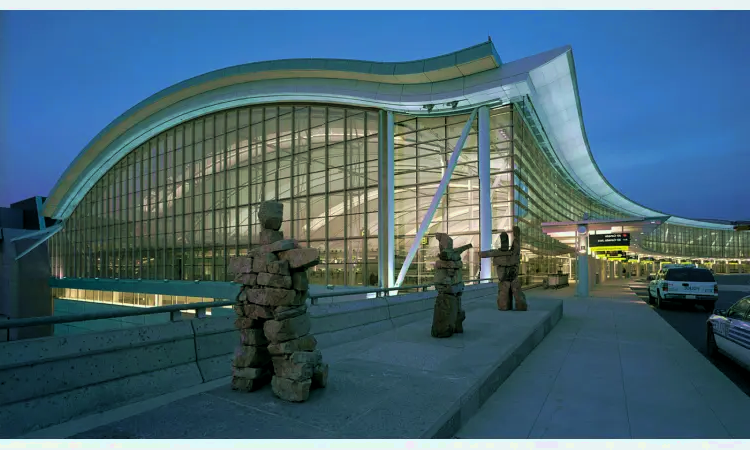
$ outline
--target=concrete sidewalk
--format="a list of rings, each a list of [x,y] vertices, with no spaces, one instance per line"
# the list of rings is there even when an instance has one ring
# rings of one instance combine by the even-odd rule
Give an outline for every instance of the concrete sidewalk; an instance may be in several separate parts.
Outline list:
[[[627,279],[596,287],[588,299],[564,298],[564,319],[490,398],[476,415],[455,436],[468,439],[579,438],[750,438],[750,399],[654,311],[629,290]],[[530,293],[540,300],[572,295],[572,288],[555,292]]]
[[[497,312],[494,293],[466,303],[467,318],[464,324],[465,333],[448,339],[435,339],[430,336],[431,317],[413,322],[390,331],[349,343],[323,348],[324,359],[330,364],[329,386],[323,390],[313,391],[309,400],[301,404],[292,404],[276,399],[268,386],[255,393],[232,392],[226,380],[215,384],[208,390],[169,394],[161,400],[149,401],[31,433],[23,438],[93,438],[98,439],[153,438],[417,438],[450,437],[478,411],[481,405],[546,336],[562,316],[562,302],[551,300],[529,301],[530,310],[526,312]]]

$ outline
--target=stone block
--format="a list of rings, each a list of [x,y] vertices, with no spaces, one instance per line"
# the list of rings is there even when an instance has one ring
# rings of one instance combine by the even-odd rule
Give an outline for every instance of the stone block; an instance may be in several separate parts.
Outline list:
[[[306,314],[279,321],[273,320],[267,321],[264,325],[264,331],[268,339],[273,343],[278,343],[293,340],[308,334],[311,327],[311,323],[308,315]]]
[[[461,261],[461,254],[453,250],[443,250],[439,252],[439,259],[445,261]]]
[[[453,239],[448,235],[444,233],[436,233],[435,236],[438,241],[439,245],[439,251],[448,250],[453,250]]]
[[[271,379],[271,374],[267,372],[264,375],[258,378],[248,378],[232,376],[231,389],[243,392],[252,392],[257,390],[263,387],[268,384]]]
[[[277,377],[295,381],[301,381],[310,380],[313,375],[315,365],[308,363],[296,363],[283,357],[273,357],[272,362],[273,362],[274,374]]]
[[[243,317],[254,319],[273,319],[273,308],[268,306],[260,305],[252,303],[248,303],[243,305]]]
[[[436,285],[436,289],[439,293],[456,295],[460,294],[464,291],[465,287],[464,282],[458,282],[453,284],[447,285]]]
[[[262,367],[268,364],[271,358],[267,348],[266,347],[246,346],[241,345],[235,349],[234,358],[232,362],[233,367],[240,368]]]
[[[296,352],[303,351],[314,351],[317,345],[317,339],[312,335],[308,334],[296,339],[278,343],[271,343],[268,347],[269,353],[273,356],[290,355]]]
[[[238,257],[231,257],[229,261],[228,268],[229,273],[237,275],[252,272],[252,258],[243,256]]]
[[[438,338],[444,338],[452,336],[455,330],[455,326],[458,316],[458,300],[456,296],[448,294],[438,294],[435,301],[433,316],[433,321],[431,331],[431,336]]]
[[[493,265],[496,266],[509,266],[513,265],[512,260],[512,256],[510,255],[501,255],[493,257]]]
[[[259,233],[259,243],[262,245],[268,245],[273,243],[279,241],[283,240],[283,232],[279,230],[266,229],[262,229]]]
[[[434,276],[434,283],[437,285],[449,285],[454,283],[454,276],[457,271],[450,269],[436,269]]]
[[[309,398],[309,394],[312,382],[309,379],[305,381],[294,381],[274,376],[271,383],[273,393],[279,398],[291,402],[304,402]]]
[[[280,230],[283,219],[283,204],[275,201],[266,201],[260,204],[258,212],[258,218],[262,228],[272,230]]]
[[[307,291],[309,287],[309,280],[308,276],[307,271],[299,271],[291,273],[292,279],[292,286],[294,290],[301,291]]]
[[[267,271],[267,266],[271,263],[278,260],[278,258],[275,254],[271,253],[258,253],[253,259],[253,272],[259,273]]]
[[[267,288],[247,290],[245,290],[248,303],[271,307],[288,306],[299,306],[297,292],[293,290],[265,287]]]
[[[296,249],[299,247],[299,243],[294,239],[285,239],[270,244],[264,245],[254,248],[249,251],[249,255],[253,257],[259,256],[268,253],[276,253],[289,250]]]
[[[274,309],[274,320],[279,321],[298,316],[307,313],[307,305],[303,304],[299,306],[279,306]]]
[[[257,274],[253,273],[244,273],[236,276],[234,280],[237,283],[241,284],[245,286],[255,286],[257,278]]]
[[[315,366],[311,380],[311,389],[324,388],[327,386],[329,367],[327,363],[321,363]]]
[[[246,346],[264,346],[264,347],[268,345],[268,339],[266,338],[263,329],[254,328],[252,329],[244,329],[240,330],[240,339],[241,345]]]
[[[310,364],[314,366],[319,365],[322,361],[322,353],[318,350],[314,350],[310,351],[298,351],[293,353],[290,358],[290,361],[297,364]]]
[[[244,305],[242,304],[236,304],[232,306],[232,307],[236,315],[240,317],[241,318],[245,318]],[[240,296],[242,295],[241,293]]]
[[[463,262],[459,260],[460,261],[448,261],[438,260],[435,264],[435,268],[439,270],[440,269],[450,269],[459,270],[463,268]]]
[[[249,318],[241,317],[236,319],[234,323],[235,327],[240,330],[249,329],[258,329],[262,330],[264,321],[256,318]]]
[[[276,274],[284,276],[289,276],[290,274],[289,265],[288,261],[277,261],[267,264],[267,272],[271,274]]]
[[[261,286],[267,286],[272,288],[287,289],[291,290],[292,286],[292,280],[291,276],[287,276],[269,273],[259,273],[257,277],[257,284]]]
[[[319,263],[319,252],[317,249],[307,248],[297,248],[291,250],[283,251],[278,254],[279,259],[288,261],[289,263],[290,270],[297,271],[313,267]]]

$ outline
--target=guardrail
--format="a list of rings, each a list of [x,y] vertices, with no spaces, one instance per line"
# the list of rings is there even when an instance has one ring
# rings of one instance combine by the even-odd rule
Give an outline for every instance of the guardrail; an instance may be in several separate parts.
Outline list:
[[[205,318],[207,314],[207,309],[235,305],[237,300],[225,300],[213,302],[203,302],[143,308],[134,308],[130,310],[78,314],[72,315],[37,317],[0,321],[0,330],[6,330],[36,326],[62,324],[98,320],[102,320],[165,313],[170,313],[171,321],[180,320],[183,311],[195,310],[195,318]],[[379,298],[383,294],[393,291],[402,291],[425,290],[436,285],[433,283],[428,284],[387,288],[361,289],[327,293],[316,293],[309,296],[313,305],[317,304],[317,299],[376,293]],[[467,281],[464,283],[476,283],[484,281],[490,281],[494,279],[476,279]]]

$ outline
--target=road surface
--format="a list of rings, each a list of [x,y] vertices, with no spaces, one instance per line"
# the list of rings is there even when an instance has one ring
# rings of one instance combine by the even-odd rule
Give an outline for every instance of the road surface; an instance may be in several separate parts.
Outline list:
[[[662,310],[655,309],[658,314],[676,330],[699,351],[706,356],[706,321],[710,314],[700,307],[671,304],[666,304]],[[722,309],[727,309],[739,299],[750,294],[750,275],[733,275],[725,276],[717,275],[716,278],[719,284],[719,299],[715,308]],[[737,365],[726,357],[720,356],[711,362],[740,388],[744,393],[750,396],[750,373]],[[647,285],[646,281],[634,281],[630,287],[643,301],[648,301]],[[746,286],[744,291],[739,290],[738,286]]]

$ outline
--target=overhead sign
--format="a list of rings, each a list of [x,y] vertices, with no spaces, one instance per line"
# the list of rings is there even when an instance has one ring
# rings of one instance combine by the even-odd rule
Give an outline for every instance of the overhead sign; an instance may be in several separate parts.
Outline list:
[[[630,233],[612,233],[614,234],[589,235],[589,246],[592,251],[614,251],[618,250],[623,251],[627,251],[630,245]]]

